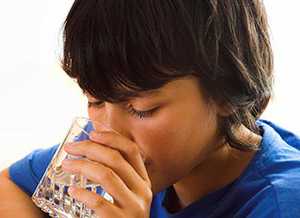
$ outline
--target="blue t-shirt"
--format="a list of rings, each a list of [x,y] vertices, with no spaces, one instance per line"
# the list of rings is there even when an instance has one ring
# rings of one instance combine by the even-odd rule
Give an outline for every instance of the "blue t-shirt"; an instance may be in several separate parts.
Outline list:
[[[261,147],[241,176],[230,184],[198,200],[182,210],[176,213],[169,213],[165,206],[169,195],[173,192],[172,186],[154,196],[151,207],[151,218],[218,218],[227,218],[231,217],[242,218],[246,217],[251,218],[300,218],[300,138],[294,134],[268,121],[262,120],[256,122],[262,130],[263,136]],[[21,160],[12,165],[9,169],[11,179],[29,195],[32,195],[47,166],[55,152],[58,146],[47,149],[40,149],[33,152]]]

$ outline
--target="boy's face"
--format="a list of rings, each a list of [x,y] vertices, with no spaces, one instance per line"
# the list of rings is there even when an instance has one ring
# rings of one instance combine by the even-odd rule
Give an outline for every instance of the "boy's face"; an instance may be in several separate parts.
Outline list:
[[[135,142],[139,147],[142,154],[146,160],[145,163],[152,185],[152,190],[155,193],[173,184],[191,172],[197,166],[203,162],[207,157],[209,152],[213,150],[218,141],[217,128],[217,110],[216,106],[212,104],[208,104],[203,95],[196,79],[192,77],[188,77],[177,80],[171,82],[159,89],[154,93],[143,93],[146,95],[129,100],[126,105],[131,104],[133,109],[140,111],[147,111],[156,108],[152,115],[141,118],[130,113],[124,104],[116,104],[104,103],[100,106],[90,106],[88,110],[90,119],[103,123]],[[88,102],[93,102],[98,101],[87,94]]]

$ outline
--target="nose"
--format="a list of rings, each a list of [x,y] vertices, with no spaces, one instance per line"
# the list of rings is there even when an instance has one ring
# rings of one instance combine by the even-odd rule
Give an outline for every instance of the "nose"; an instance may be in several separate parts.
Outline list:
[[[90,119],[95,121],[100,124],[95,126],[96,131],[104,131],[108,129],[111,129],[117,132],[122,135],[126,136],[130,138],[129,126],[127,121],[126,120],[126,116],[125,112],[119,105],[106,102],[105,102],[102,108],[92,108],[88,110]]]

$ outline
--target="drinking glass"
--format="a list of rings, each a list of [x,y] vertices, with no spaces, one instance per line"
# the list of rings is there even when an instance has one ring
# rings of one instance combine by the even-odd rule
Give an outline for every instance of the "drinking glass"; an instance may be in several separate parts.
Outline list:
[[[86,189],[92,192],[94,192],[102,196],[107,200],[113,203],[114,201],[110,195],[102,189],[100,185],[92,182],[83,176],[64,172],[62,169],[62,161],[65,159],[78,159],[85,158],[82,156],[77,156],[71,155],[64,151],[64,146],[71,143],[85,140],[89,140],[89,133],[92,131],[104,130],[115,131],[110,128],[98,122],[93,121],[83,117],[76,117],[74,120],[65,138],[58,148],[49,164],[32,197],[33,202],[51,217],[62,218],[96,218],[94,211],[88,208],[81,202],[77,201],[68,194],[68,188],[71,186],[75,186]]]

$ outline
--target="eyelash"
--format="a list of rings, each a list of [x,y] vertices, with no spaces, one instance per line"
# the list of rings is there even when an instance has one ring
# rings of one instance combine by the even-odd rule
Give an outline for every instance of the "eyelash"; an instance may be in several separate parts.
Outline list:
[[[126,107],[129,113],[130,114],[139,118],[139,119],[143,119],[149,117],[151,117],[157,108],[154,108],[150,110],[146,111],[139,111],[135,109],[134,109],[132,105],[127,105]],[[99,107],[104,103],[100,101],[98,102],[88,102],[88,106],[89,108],[94,106],[95,107]]]
[[[139,111],[133,108],[132,105],[128,105],[127,108],[128,108],[128,112],[132,115],[138,117],[139,119],[148,118],[146,117],[151,117],[157,108],[152,109],[147,111]]]

